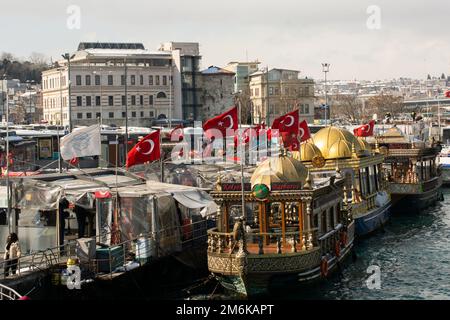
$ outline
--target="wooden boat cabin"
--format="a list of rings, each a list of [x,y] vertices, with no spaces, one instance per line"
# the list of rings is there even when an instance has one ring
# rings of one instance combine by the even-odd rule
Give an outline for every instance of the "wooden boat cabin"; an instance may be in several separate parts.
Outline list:
[[[438,164],[437,158],[440,151],[440,146],[433,142],[426,142],[418,140],[411,140],[402,133],[399,128],[394,126],[386,131],[383,135],[376,137],[376,142],[379,146],[381,151],[385,154],[384,168],[387,174],[390,189],[396,210],[406,211],[419,211],[435,203],[443,197],[440,189],[442,185],[441,171]]]
[[[279,286],[298,284],[298,282],[327,276],[349,252],[353,244],[354,224],[343,204],[343,195],[344,179],[340,177],[312,180],[307,168],[299,161],[284,154],[264,161],[254,171],[250,180],[245,181],[243,193],[239,182],[226,182],[225,177],[217,182],[216,189],[210,193],[219,207],[217,215],[217,227],[208,231],[208,268],[219,280],[224,287],[245,296],[260,294]],[[244,214],[242,208],[242,196],[245,201]]]

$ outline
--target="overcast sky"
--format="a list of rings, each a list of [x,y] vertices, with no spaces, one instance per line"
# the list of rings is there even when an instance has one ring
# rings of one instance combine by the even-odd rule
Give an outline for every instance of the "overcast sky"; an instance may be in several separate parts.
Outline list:
[[[0,51],[10,52],[18,56],[27,57],[33,51],[43,53],[56,59],[64,52],[76,50],[80,41],[143,42],[148,49],[156,49],[162,41],[193,41],[201,43],[202,67],[206,68],[210,65],[224,66],[229,61],[258,59],[264,66],[302,70],[303,75],[322,79],[321,62],[331,63],[329,79],[384,79],[404,77],[424,78],[429,73],[433,75],[450,74],[450,34],[449,25],[450,0],[395,0],[316,0],[312,1],[294,0],[267,1],[263,0],[168,0],[164,1],[144,0],[55,0],[9,1],[2,0],[0,6]],[[81,10],[81,29],[69,29],[66,24],[70,15],[66,12],[69,5],[77,5]],[[373,17],[366,9],[373,4],[380,8],[380,29],[367,28],[367,20]]]

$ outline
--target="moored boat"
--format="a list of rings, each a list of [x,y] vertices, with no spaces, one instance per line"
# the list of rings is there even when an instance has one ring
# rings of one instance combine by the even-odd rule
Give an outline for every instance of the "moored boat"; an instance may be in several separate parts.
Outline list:
[[[440,146],[433,142],[430,143],[418,140],[410,140],[396,127],[392,127],[383,134],[377,137],[376,140],[385,156],[384,167],[388,175],[389,187],[392,197],[395,212],[418,212],[434,204],[443,198],[441,190],[442,182],[441,170],[437,162],[437,157],[440,151]]]
[[[329,177],[338,169],[347,180],[345,187],[344,198],[353,216],[357,236],[365,236],[381,228],[389,220],[391,201],[383,176],[382,165],[384,157],[375,147],[374,151],[364,139],[356,137],[346,129],[333,126],[329,126],[318,131],[311,140],[302,143],[300,150],[293,155],[303,162],[314,176],[321,177]]]
[[[297,285],[301,282],[328,276],[350,252],[353,245],[354,231],[354,223],[342,201],[343,195],[344,179],[340,177],[324,178],[312,181],[307,168],[299,161],[285,155],[265,160],[258,166],[251,177],[251,181],[244,184],[244,193],[240,188],[241,184],[218,181],[216,189],[211,195],[219,206],[217,221],[217,227],[208,231],[208,267],[224,287],[244,296],[263,294],[281,285]],[[245,213],[242,215],[242,195],[245,201]]]

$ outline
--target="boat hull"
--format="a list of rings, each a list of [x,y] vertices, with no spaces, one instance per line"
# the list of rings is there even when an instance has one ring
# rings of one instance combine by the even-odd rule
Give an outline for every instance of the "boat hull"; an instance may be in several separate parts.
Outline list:
[[[447,165],[442,168],[442,184],[446,186],[450,186],[450,165]]]
[[[443,200],[443,195],[440,187],[422,193],[405,195],[399,194],[392,194],[392,198],[394,202],[393,211],[395,213],[419,213],[431,206],[433,206],[439,201]]]
[[[290,254],[249,254],[246,256],[238,257],[234,255],[225,255],[210,253],[208,255],[208,265],[210,270],[222,285],[226,289],[233,292],[241,297],[266,296],[269,292],[296,286],[329,277],[331,274],[340,269],[341,264],[352,252],[354,236],[354,222],[348,228],[348,242],[341,249],[338,257],[333,250],[329,251],[323,247],[315,247],[314,249]],[[325,275],[321,268],[321,263],[324,256],[326,256],[328,263],[327,274]]]
[[[366,236],[372,233],[381,228],[386,224],[389,219],[391,210],[392,203],[389,200],[389,202],[380,207],[375,208],[363,215],[355,217],[355,228],[356,236],[361,237]]]

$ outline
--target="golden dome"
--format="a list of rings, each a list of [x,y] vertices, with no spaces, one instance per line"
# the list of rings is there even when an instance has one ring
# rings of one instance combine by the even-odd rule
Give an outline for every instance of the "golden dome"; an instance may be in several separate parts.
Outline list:
[[[322,153],[321,152],[317,146],[311,142],[302,142],[300,145],[300,151],[296,151],[292,152],[292,157],[297,160],[306,162],[308,161],[312,161],[312,160],[315,156],[322,157]]]
[[[348,158],[352,157],[352,145],[348,142],[342,139],[341,139],[337,141],[329,148],[328,152],[327,159]]]
[[[354,145],[355,151],[357,154],[362,150],[361,145],[356,137],[346,129],[336,127],[332,126],[329,126],[318,131],[313,137],[314,144],[318,147],[322,154],[325,159],[331,159],[340,158],[351,157],[352,145]],[[347,153],[349,149],[350,153]],[[333,147],[333,150],[330,148]]]
[[[367,141],[360,137],[356,139],[358,140],[358,142],[360,145],[361,151],[365,151],[365,153],[369,153],[373,150],[372,149],[370,145]]]
[[[291,157],[285,156],[281,156],[277,157],[273,157],[266,160],[259,165],[254,172],[251,178],[251,186],[259,184],[265,184],[270,188],[272,182],[299,182],[303,185],[308,175],[308,169],[299,161]]]

